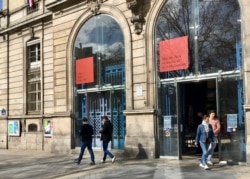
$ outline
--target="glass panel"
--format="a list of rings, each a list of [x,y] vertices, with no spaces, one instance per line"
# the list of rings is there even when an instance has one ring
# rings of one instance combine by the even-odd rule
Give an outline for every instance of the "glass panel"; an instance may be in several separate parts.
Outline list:
[[[222,1],[214,0],[193,0],[191,4],[189,0],[168,0],[162,9],[157,19],[156,28],[155,40],[157,43],[156,49],[157,65],[159,62],[159,42],[168,39],[184,36],[188,35],[189,53],[189,68],[185,70],[174,71],[170,72],[164,72],[159,74],[161,79],[182,76],[187,76],[193,74],[201,74],[218,72],[219,70],[226,71],[234,70],[238,68],[236,56],[237,49],[241,46],[241,29],[240,10],[238,1],[226,0]]]
[[[117,149],[124,149],[125,133],[125,117],[123,113],[123,112],[125,109],[125,94],[123,90],[119,90],[111,92],[111,103],[112,107],[111,111],[112,116],[111,117],[113,125],[113,133],[112,144],[112,148]]]
[[[36,44],[34,45],[28,46],[28,58],[30,63],[40,61],[40,44]]]
[[[162,107],[162,113],[161,118],[159,121],[159,125],[160,131],[159,129],[160,147],[160,155],[165,156],[178,156],[178,126],[177,117],[176,88],[174,84],[164,84],[161,86],[161,90],[159,96],[161,96],[160,100],[160,104]]]
[[[78,59],[93,56],[94,58],[94,83],[83,84],[81,85],[77,85],[77,89],[83,89],[96,87],[96,85],[102,86],[106,84],[113,85],[120,85],[124,84],[125,80],[125,76],[124,53],[125,55],[124,46],[124,39],[122,31],[118,23],[111,17],[107,15],[102,14],[91,18],[83,25],[78,34],[75,41],[74,48],[74,59]]]
[[[230,79],[224,79],[219,83],[220,105],[220,112],[222,128],[221,139],[221,143],[220,150],[221,148],[220,156],[220,160],[227,161],[239,161],[246,162],[246,151],[245,130],[245,126],[244,111],[243,107],[244,103],[243,98],[244,100],[243,93],[243,83],[241,79]]]

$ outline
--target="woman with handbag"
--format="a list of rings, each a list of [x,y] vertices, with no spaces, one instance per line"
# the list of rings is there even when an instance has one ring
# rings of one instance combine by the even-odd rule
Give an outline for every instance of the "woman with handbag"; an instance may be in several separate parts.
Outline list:
[[[202,154],[201,161],[199,166],[205,169],[206,170],[210,168],[207,165],[207,157],[209,153],[209,148],[212,148],[208,146],[214,142],[214,136],[213,129],[211,124],[209,124],[209,118],[205,115],[204,114],[202,122],[197,128],[197,132],[195,141],[195,145],[198,146],[198,142],[199,143],[202,150]]]

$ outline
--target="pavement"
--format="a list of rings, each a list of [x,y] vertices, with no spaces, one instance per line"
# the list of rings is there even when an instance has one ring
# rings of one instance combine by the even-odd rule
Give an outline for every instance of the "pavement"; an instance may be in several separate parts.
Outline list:
[[[80,166],[73,162],[77,157],[79,153],[76,153],[65,155],[54,154],[43,151],[9,150],[0,149],[0,179],[129,179],[199,179],[250,179],[250,166],[243,163],[236,165],[231,165],[227,163],[221,163],[215,160],[215,164],[211,166],[209,170],[205,170],[199,167],[199,157],[195,156],[189,156],[185,157],[181,160],[161,158],[157,159],[136,159],[126,158],[113,151],[112,151],[117,157],[116,161],[112,164],[111,159],[107,159],[106,163],[102,164],[100,161],[102,158],[102,154],[101,150],[94,150],[96,161],[96,165],[89,165],[90,159],[88,152],[86,151]]]

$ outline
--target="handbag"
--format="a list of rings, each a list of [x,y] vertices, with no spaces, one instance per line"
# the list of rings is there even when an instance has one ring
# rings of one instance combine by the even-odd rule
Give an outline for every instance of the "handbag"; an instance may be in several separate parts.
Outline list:
[[[208,144],[209,144],[213,141],[209,138],[208,139],[207,137],[205,142]]]

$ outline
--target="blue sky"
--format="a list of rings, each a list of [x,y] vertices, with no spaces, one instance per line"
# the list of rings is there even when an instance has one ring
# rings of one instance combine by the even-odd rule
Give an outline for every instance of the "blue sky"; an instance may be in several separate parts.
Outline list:
[[[2,0],[0,0],[0,9],[2,9]]]

